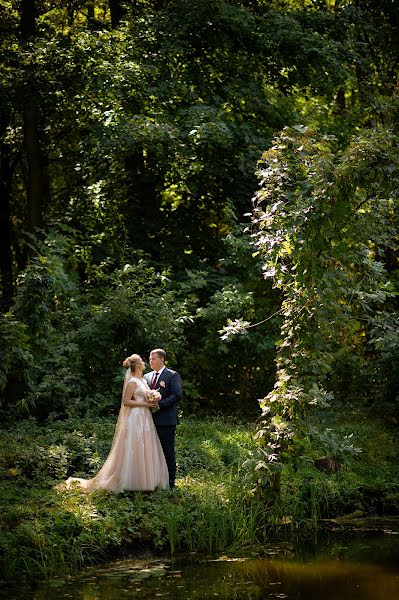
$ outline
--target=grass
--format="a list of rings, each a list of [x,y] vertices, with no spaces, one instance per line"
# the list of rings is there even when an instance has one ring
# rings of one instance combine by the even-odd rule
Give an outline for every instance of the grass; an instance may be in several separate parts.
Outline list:
[[[289,522],[292,528],[305,524],[316,527],[319,519],[344,515],[356,510],[366,514],[397,514],[399,504],[399,432],[381,422],[355,417],[333,425],[342,434],[354,431],[356,443],[365,449],[361,457],[330,476],[317,470],[309,459],[298,471],[283,471],[281,497],[273,507],[269,507],[265,496],[255,492],[242,466],[253,446],[254,425],[216,419],[184,420],[178,429],[177,442],[178,474],[177,487],[172,491],[110,493],[99,491],[87,494],[77,489],[57,493],[52,486],[72,474],[93,475],[107,454],[112,439],[114,424],[113,419],[67,421],[39,426],[33,420],[15,424],[0,432],[2,443],[0,450],[0,556],[2,577],[6,579],[26,574],[32,577],[44,578],[113,556],[127,548],[147,546],[172,553],[180,551],[232,551],[264,544],[276,529]],[[307,458],[317,454],[318,449],[312,448]]]

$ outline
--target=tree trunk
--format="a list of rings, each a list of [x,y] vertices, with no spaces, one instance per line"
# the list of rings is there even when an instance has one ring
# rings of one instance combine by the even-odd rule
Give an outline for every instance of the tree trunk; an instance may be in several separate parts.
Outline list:
[[[334,111],[334,114],[341,114],[346,110],[346,106],[345,91],[343,87],[339,88],[337,92],[335,101],[336,107]]]
[[[109,0],[109,5],[111,17],[111,22],[112,28],[116,28],[119,24],[123,16],[123,10],[121,2],[121,0]]]
[[[94,29],[96,24],[95,17],[95,9],[94,0],[89,1],[87,7],[87,12],[88,26],[90,29]]]
[[[2,309],[6,311],[9,309],[13,294],[13,269],[11,235],[11,213],[10,209],[11,197],[12,173],[11,158],[9,152],[9,145],[2,141],[0,149],[0,259],[1,287],[2,291],[1,298]],[[8,123],[7,116],[0,113],[0,135],[3,135]]]
[[[39,111],[32,87],[34,76],[27,74],[27,83],[28,95],[24,101],[23,112],[24,149],[27,165],[27,192],[29,229],[31,233],[35,233],[36,229],[42,225],[42,206],[44,191],[44,167],[41,155],[39,131]],[[27,44],[33,41],[36,33],[36,24],[37,8],[35,0],[21,0],[20,9],[20,33],[22,42]],[[34,50],[27,46],[28,51],[33,52]]]
[[[29,229],[31,233],[35,233],[36,229],[42,226],[42,206],[44,191],[44,168],[40,148],[38,118],[38,109],[33,99],[28,99],[25,104],[24,109],[24,146],[28,169],[27,184],[28,211],[29,217]]]
[[[20,33],[22,40],[26,41],[35,36],[36,32],[36,4],[34,0],[21,0],[20,7]]]

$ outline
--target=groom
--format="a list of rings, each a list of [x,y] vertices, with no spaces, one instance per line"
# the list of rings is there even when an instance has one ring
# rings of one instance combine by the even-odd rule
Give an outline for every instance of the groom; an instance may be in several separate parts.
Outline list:
[[[176,426],[178,422],[177,409],[177,402],[181,399],[183,394],[180,376],[177,372],[167,368],[165,365],[166,354],[163,349],[155,349],[150,352],[150,356],[149,360],[152,371],[144,375],[145,380],[150,388],[158,390],[162,396],[159,402],[159,410],[153,413],[153,419],[164,453],[169,473],[169,487],[173,488],[175,484],[176,470],[175,447],[175,442]]]

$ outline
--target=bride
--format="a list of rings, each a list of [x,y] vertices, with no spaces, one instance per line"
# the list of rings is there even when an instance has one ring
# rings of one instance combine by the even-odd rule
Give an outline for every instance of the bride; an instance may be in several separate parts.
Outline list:
[[[150,394],[154,396],[143,377],[144,363],[139,355],[134,354],[125,359],[123,365],[127,368],[123,386],[121,407],[110,452],[104,464],[92,480],[72,477],[68,478],[64,484],[59,484],[58,489],[63,489],[75,486],[81,487],[86,490],[105,489],[114,492],[121,492],[127,490],[153,490],[157,487],[164,489],[168,489],[168,470],[163,452],[154,424],[150,408],[154,406],[154,401],[149,399]]]

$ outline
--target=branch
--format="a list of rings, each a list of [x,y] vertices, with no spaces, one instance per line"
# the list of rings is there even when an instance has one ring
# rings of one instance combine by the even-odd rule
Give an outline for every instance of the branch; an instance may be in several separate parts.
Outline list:
[[[248,329],[255,327],[264,323],[275,317],[283,312],[282,307],[280,310],[274,313],[268,317],[256,323],[252,324],[246,321],[239,319],[234,320],[236,321],[231,321],[222,329],[217,332],[223,335],[219,336],[223,341],[227,339],[232,335],[246,333]]]

